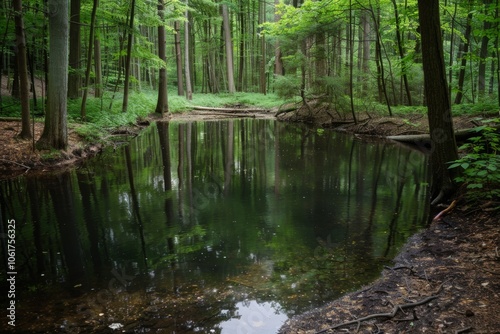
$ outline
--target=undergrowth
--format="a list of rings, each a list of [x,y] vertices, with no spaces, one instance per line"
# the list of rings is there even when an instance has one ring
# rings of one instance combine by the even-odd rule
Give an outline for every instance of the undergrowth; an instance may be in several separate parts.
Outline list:
[[[462,174],[454,179],[457,182],[462,183],[467,187],[466,197],[471,200],[490,200],[500,198],[500,135],[498,131],[500,124],[500,118],[482,121],[485,124],[474,129],[478,135],[468,139],[467,143],[458,148],[467,152],[463,157],[450,163],[449,168],[461,168]]]

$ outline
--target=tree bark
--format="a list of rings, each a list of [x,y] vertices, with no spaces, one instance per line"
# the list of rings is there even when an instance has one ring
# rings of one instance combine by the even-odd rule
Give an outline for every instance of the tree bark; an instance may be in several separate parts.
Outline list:
[[[131,55],[132,51],[133,35],[134,20],[135,12],[135,0],[132,0],[131,5],[129,28],[127,44],[127,51],[125,65],[124,91],[123,95],[123,99],[122,112],[126,112],[128,107],[129,89],[130,73]]]
[[[224,37],[226,56],[227,71],[228,79],[228,93],[236,93],[234,78],[233,54],[232,49],[231,33],[230,29],[228,9],[226,4],[223,4],[222,7],[223,27],[224,33]]]
[[[100,42],[99,38],[94,37],[94,56],[95,76],[95,80],[94,97],[98,98],[102,97],[102,93],[103,89],[102,84],[102,74],[101,53],[101,49]]]
[[[168,112],[167,82],[166,65],[166,35],[164,23],[164,0],[158,0],[158,14],[160,19],[160,23],[158,27],[158,56],[163,62],[162,66],[159,70],[158,91],[157,105],[156,106],[155,112],[163,115],[164,113]]]
[[[471,26],[472,16],[472,12],[469,12],[467,19],[466,29],[464,37],[465,39],[462,49],[460,53],[461,60],[461,64],[458,81],[458,90],[454,103],[459,105],[462,101],[463,95],[463,88],[465,79],[465,75],[467,60],[467,56],[470,40],[470,36],[472,28]]]
[[[491,23],[489,21],[485,20],[483,24],[483,35],[481,41],[481,45],[479,58],[478,81],[478,94],[480,98],[484,97],[486,89],[486,59],[488,56],[488,49],[489,39],[488,32],[491,27]],[[485,14],[487,15],[489,11],[489,6],[492,0],[483,0],[485,8]]]
[[[40,148],[66,149],[68,141],[67,134],[67,99],[68,77],[68,5],[67,0],[48,0],[49,18],[49,49],[50,57],[48,63],[48,91],[47,112],[45,118],[45,126],[41,137],[37,143]]]
[[[363,86],[363,91],[366,96],[368,89],[369,76],[370,48],[370,35],[371,31],[370,22],[370,18],[367,12],[364,10],[361,17],[363,29],[363,48],[362,59],[363,57],[362,66],[362,71],[364,75]]]
[[[191,78],[190,55],[189,40],[190,42],[189,33],[190,28],[189,19],[189,14],[188,10],[186,10],[185,15],[186,20],[185,23],[184,37],[185,49],[185,68],[186,90],[186,99],[188,100],[192,100],[192,89]]]
[[[397,5],[396,0],[392,0],[393,5],[395,14],[396,30],[396,37],[397,43],[401,64],[402,74],[408,103],[407,103],[410,107],[412,104],[412,99],[407,76],[406,71],[406,62],[404,59],[404,52],[402,42],[401,34],[401,30]]]
[[[81,0],[71,0],[70,17],[70,26],[69,63],[70,69],[68,83],[68,97],[72,99],[80,97],[81,81],[80,67],[81,55],[81,32],[80,34],[81,27],[80,16]]]
[[[451,102],[448,92],[441,34],[441,29],[439,13],[439,2],[435,0],[418,0],[419,18],[421,37],[424,78],[424,86],[428,108],[428,116],[432,150],[430,155],[431,179],[431,194],[432,204],[436,204],[452,195],[455,189],[454,179],[458,169],[447,169],[447,163],[458,159],[457,149],[454,132],[451,111]]]
[[[29,84],[28,77],[26,43],[24,31],[24,24],[22,10],[22,0],[13,0],[12,4],[14,11],[14,15],[16,39],[16,46],[15,50],[17,51],[16,57],[19,76],[21,109],[22,129],[19,136],[24,139],[28,139],[32,138],[32,134],[30,126],[30,116],[29,93]]]
[[[84,121],[86,120],[86,102],[88,94],[88,90],[90,81],[90,75],[92,63],[92,57],[94,41],[94,35],[96,15],[98,4],[98,0],[93,0],[93,6],[91,15],[91,19],[89,37],[89,41],[88,46],[86,70],[85,75],[84,90],[82,98],[81,109],[81,120]]]
[[[177,81],[177,86],[178,96],[183,96],[184,94],[184,87],[182,65],[182,54],[181,50],[180,31],[180,25],[179,21],[175,21],[174,24],[175,36],[174,34],[175,53],[176,59]]]

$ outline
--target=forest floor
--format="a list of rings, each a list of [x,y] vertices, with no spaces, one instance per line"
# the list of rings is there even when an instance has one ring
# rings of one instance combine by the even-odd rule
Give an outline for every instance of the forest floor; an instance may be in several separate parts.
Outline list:
[[[500,223],[499,202],[470,203],[459,197],[455,207],[444,215],[440,220],[431,222],[428,228],[411,238],[395,260],[392,268],[387,267],[376,282],[326,305],[290,319],[281,329],[282,333],[500,333]],[[69,130],[69,147],[64,153],[32,151],[32,141],[17,138],[20,128],[20,122],[1,120],[0,125],[0,179],[26,173],[42,172],[53,169],[68,168],[98,153],[107,143],[86,143],[76,134],[74,125]],[[392,135],[424,134],[428,130],[426,116],[421,114],[408,114],[391,117],[366,115],[356,125],[348,118],[321,107],[311,110],[303,107],[297,111],[283,113],[277,118],[283,121],[309,123],[317,127],[333,128],[352,133],[358,136],[383,137]],[[169,115],[168,119],[183,121],[207,120],[231,117],[273,118],[278,109],[270,112],[226,114],[218,112],[193,112]],[[459,116],[454,118],[455,129],[465,129],[478,126],[481,120],[495,115],[477,115],[471,116]],[[109,136],[126,134],[130,137],[139,132],[149,122],[158,120],[153,117],[140,125],[117,130]],[[44,124],[35,123],[36,139],[40,136]],[[113,140],[108,140],[107,145],[113,145]]]

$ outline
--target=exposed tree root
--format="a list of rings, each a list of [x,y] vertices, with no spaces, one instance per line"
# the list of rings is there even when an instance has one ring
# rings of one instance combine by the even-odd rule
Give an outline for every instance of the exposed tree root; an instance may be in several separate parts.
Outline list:
[[[414,307],[425,304],[439,297],[436,295],[432,295],[418,302],[404,304],[400,305],[396,305],[391,312],[386,313],[382,313],[372,314],[365,317],[350,321],[339,324],[325,329],[320,331],[316,332],[316,334],[325,333],[326,331],[335,329],[346,326],[357,324],[357,330],[358,330],[362,322],[376,318],[394,318],[398,311],[408,308]],[[398,321],[402,321],[401,319]]]
[[[437,221],[441,219],[441,217],[453,209],[456,205],[457,200],[454,200],[448,207],[440,212],[434,217],[433,221]]]

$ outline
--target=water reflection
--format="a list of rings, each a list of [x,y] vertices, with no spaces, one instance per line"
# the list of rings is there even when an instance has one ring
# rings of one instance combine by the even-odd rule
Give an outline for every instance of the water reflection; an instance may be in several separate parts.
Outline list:
[[[376,278],[384,264],[393,257],[402,243],[424,223],[426,215],[425,156],[400,146],[383,143],[365,143],[341,134],[261,120],[235,120],[215,122],[158,123],[121,150],[107,152],[77,170],[40,177],[19,178],[0,182],[0,216],[3,228],[9,218],[17,221],[18,273],[18,330],[48,332],[59,330],[78,332],[123,325],[123,329],[164,332],[230,332],[251,325],[253,333],[272,333],[285,317],[336,297]],[[3,237],[2,250],[6,260],[6,245]]]

